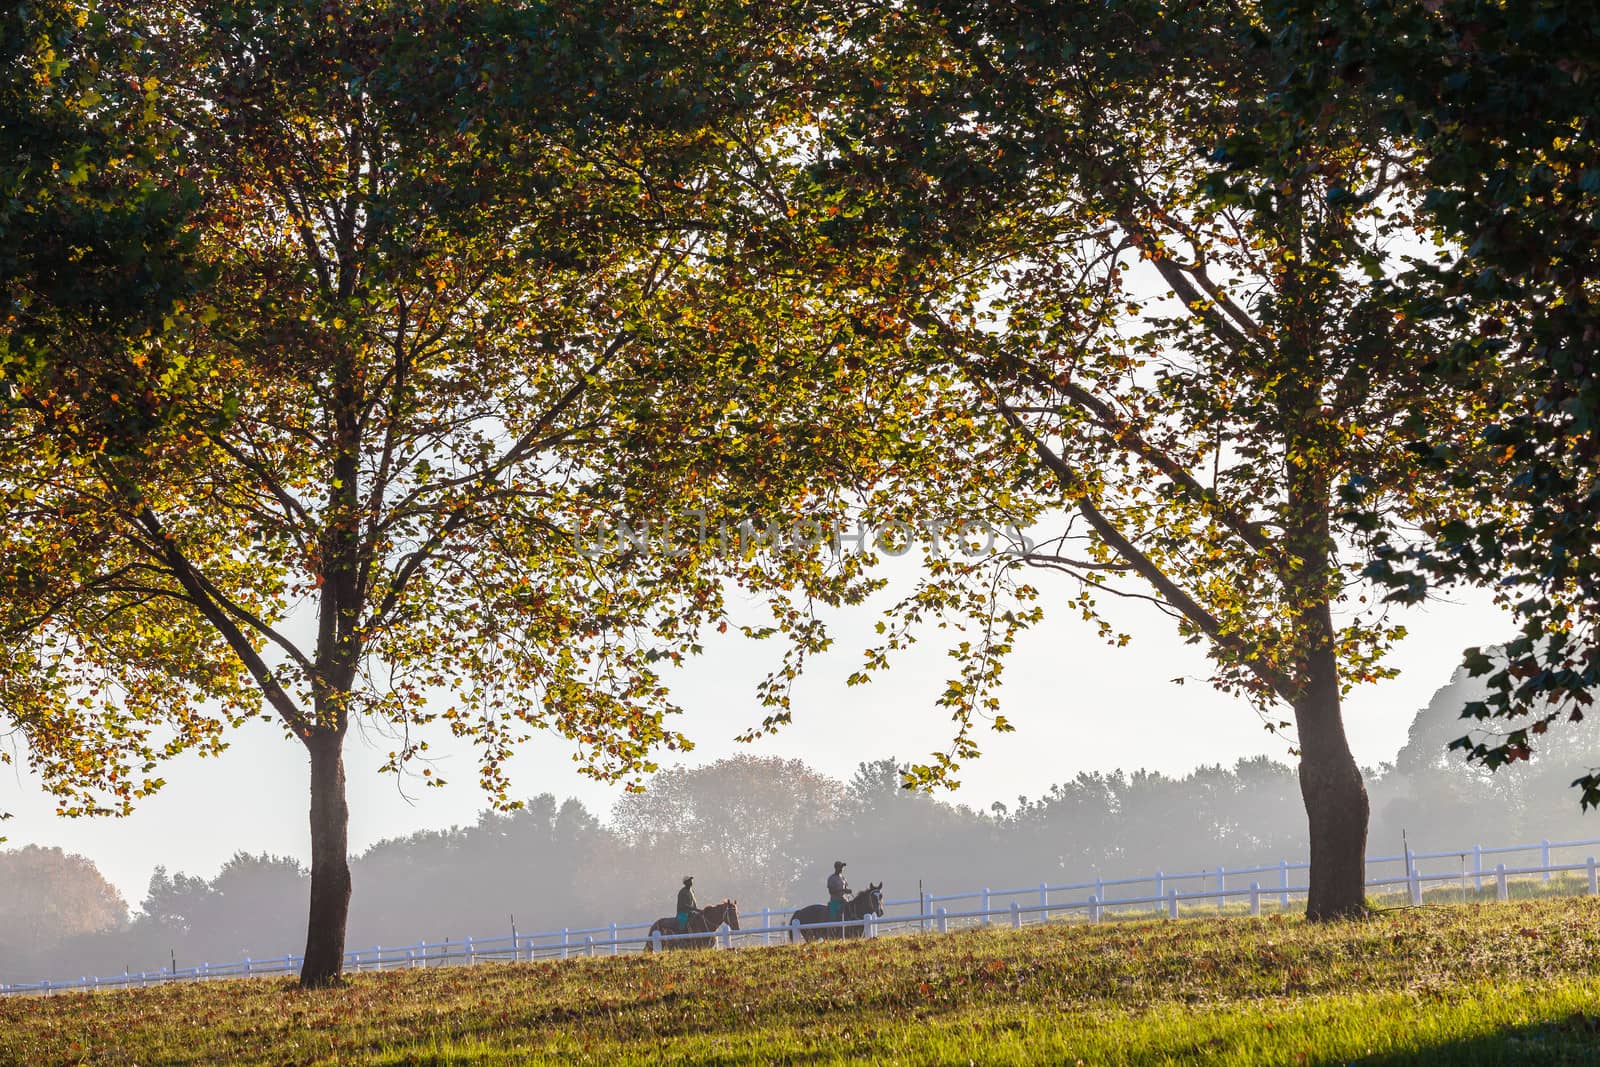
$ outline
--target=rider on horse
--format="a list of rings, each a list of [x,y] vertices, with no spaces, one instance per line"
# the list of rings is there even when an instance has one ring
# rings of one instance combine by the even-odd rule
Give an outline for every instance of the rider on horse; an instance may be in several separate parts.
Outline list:
[[[828,909],[830,920],[838,921],[842,913],[843,904],[850,893],[849,886],[843,875],[843,870],[846,865],[844,861],[834,861],[834,870],[827,880],[827,888],[829,895]]]
[[[699,911],[692,888],[693,875],[683,877],[683,885],[678,894],[677,903],[677,919],[680,933],[689,933],[689,922],[691,917],[697,915]]]

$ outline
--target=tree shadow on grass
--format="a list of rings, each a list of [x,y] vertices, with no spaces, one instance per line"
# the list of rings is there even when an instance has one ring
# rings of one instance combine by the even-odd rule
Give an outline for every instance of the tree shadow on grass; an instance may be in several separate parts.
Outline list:
[[[1425,1049],[1369,1056],[1341,1062],[1367,1067],[1398,1067],[1402,1065],[1447,1064],[1453,1067],[1488,1067],[1492,1065],[1553,1064],[1600,1065],[1600,1014],[1579,1014],[1560,1019],[1506,1028],[1486,1034],[1449,1041]]]

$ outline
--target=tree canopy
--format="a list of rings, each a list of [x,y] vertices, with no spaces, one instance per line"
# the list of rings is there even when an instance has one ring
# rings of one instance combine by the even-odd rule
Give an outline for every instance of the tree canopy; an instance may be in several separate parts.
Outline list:
[[[8,7],[0,18],[0,298],[5,314],[0,326],[0,367],[9,400],[19,381],[59,371],[61,363],[117,358],[119,347],[170,324],[177,305],[198,283],[192,236],[185,230],[194,194],[181,177],[182,143],[155,107],[163,87],[139,75],[133,49],[144,26],[126,10],[90,3],[24,3]]]

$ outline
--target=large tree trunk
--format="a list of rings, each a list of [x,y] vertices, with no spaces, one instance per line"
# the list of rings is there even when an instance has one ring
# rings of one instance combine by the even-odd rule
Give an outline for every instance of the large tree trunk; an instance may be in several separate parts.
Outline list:
[[[1290,694],[1300,749],[1299,778],[1308,821],[1310,862],[1307,918],[1316,922],[1365,915],[1365,852],[1370,808],[1364,782],[1349,747],[1343,721],[1337,640],[1331,605],[1342,578],[1335,563],[1339,555],[1332,525],[1334,479],[1339,475],[1343,432],[1336,413],[1326,405],[1327,369],[1323,359],[1326,267],[1315,262],[1316,233],[1307,235],[1300,190],[1284,215],[1283,248],[1293,250],[1278,286],[1285,326],[1278,346],[1283,378],[1278,391],[1285,447],[1286,502],[1283,544],[1289,566],[1285,587],[1294,619],[1296,653],[1302,665]]]
[[[342,735],[334,730],[317,729],[306,742],[311,758],[311,794],[310,819],[312,850],[310,903],[306,945],[300,980],[303,987],[319,987],[337,983],[342,973],[346,927],[352,886],[348,857],[348,812],[342,756]]]
[[[1313,645],[1309,654],[1304,689],[1293,703],[1300,749],[1299,779],[1309,825],[1310,864],[1309,891],[1306,915],[1311,920],[1329,920],[1365,914],[1365,855],[1370,807],[1362,776],[1349,748],[1343,722],[1336,660],[1332,650],[1334,631],[1329,607],[1325,602],[1308,610],[1303,618],[1312,632]]]

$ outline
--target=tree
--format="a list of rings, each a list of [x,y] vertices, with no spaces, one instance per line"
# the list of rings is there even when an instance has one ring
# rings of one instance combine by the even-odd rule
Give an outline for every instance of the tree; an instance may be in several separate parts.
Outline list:
[[[1527,760],[1491,769],[1477,762],[1464,762],[1448,746],[1463,732],[1462,710],[1490,695],[1490,682],[1461,668],[1416,716],[1405,743],[1391,766],[1384,769],[1375,795],[1374,824],[1384,823],[1382,851],[1395,852],[1404,830],[1414,846],[1424,849],[1494,839],[1503,841],[1580,840],[1594,835],[1593,821],[1579,808],[1562,806],[1562,796],[1570,796],[1573,766],[1583,766],[1590,760],[1589,741],[1580,730],[1549,734]]]
[[[1240,54],[1256,34],[1253,11],[1213,3],[1179,11],[1157,4],[1003,7],[934,1],[857,15],[843,56],[868,56],[827,134],[832,156],[818,162],[819,182],[844,190],[857,244],[876,262],[892,247],[911,325],[912,371],[944,398],[936,424],[966,435],[981,419],[994,442],[954,511],[1060,523],[1058,534],[998,562],[1002,574],[1032,567],[1065,573],[1077,586],[1066,605],[1093,618],[1096,595],[1149,599],[1212,657],[1212,685],[1251,700],[1271,728],[1293,728],[1312,859],[1307,915],[1321,920],[1362,913],[1368,798],[1344,732],[1340,702],[1349,686],[1388,677],[1381,654],[1400,633],[1357,587],[1369,533],[1464,509],[1434,469],[1409,452],[1406,419],[1422,408],[1442,423],[1470,416],[1403,352],[1434,343],[1438,325],[1401,321],[1367,303],[1365,277],[1390,271],[1385,245],[1415,225],[1392,149],[1359,100],[1338,100],[1314,127],[1295,123],[1271,95],[1291,57],[1266,49]],[[1347,515],[1342,488],[1357,481],[1375,506],[1362,520]],[[947,602],[948,581],[936,573],[910,613]],[[1232,137],[1232,169],[1219,176],[1212,153]],[[944,775],[949,761],[924,769],[924,781]]]
[[[169,936],[183,936],[202,924],[216,910],[209,906],[215,892],[210,884],[202,877],[187,875],[180,871],[169,875],[164,865],[157,865],[152,874],[141,909],[140,919]]]
[[[575,799],[558,802],[546,793],[507,813],[486,811],[473,826],[379,842],[353,861],[353,877],[365,886],[362,908],[352,917],[352,934],[362,944],[389,943],[398,938],[477,935],[513,918],[521,930],[593,926],[617,917],[613,902],[627,887],[614,885],[616,868],[611,851],[612,835]]]
[[[611,828],[645,861],[644,865],[657,880],[654,896],[667,905],[679,868],[696,875],[699,890],[717,895],[781,901],[810,859],[795,852],[794,842],[812,827],[834,827],[842,816],[844,789],[840,783],[817,772],[798,760],[739,755],[696,768],[676,768],[656,774],[646,792],[622,796],[612,810]]]
[[[1436,388],[1469,391],[1493,416],[1478,435],[1419,416],[1416,447],[1468,491],[1497,505],[1474,521],[1432,522],[1427,545],[1391,544],[1375,570],[1405,600],[1420,598],[1432,587],[1467,581],[1492,587],[1521,622],[1521,634],[1498,650],[1469,649],[1467,668],[1490,682],[1487,693],[1466,705],[1462,716],[1480,726],[1504,726],[1499,735],[1458,737],[1451,744],[1492,769],[1528,758],[1552,724],[1582,720],[1600,680],[1600,529],[1595,495],[1600,479],[1600,378],[1594,357],[1597,318],[1594,286],[1600,264],[1600,164],[1594,132],[1600,109],[1594,56],[1600,41],[1600,15],[1586,6],[1545,2],[1504,5],[1473,0],[1420,0],[1378,5],[1296,0],[1266,6],[1277,42],[1298,58],[1283,86],[1285,98],[1302,115],[1315,115],[1331,93],[1362,92],[1381,110],[1390,127],[1416,144],[1415,186],[1448,254],[1409,273],[1388,301],[1413,315],[1475,324],[1437,365]],[[1591,769],[1576,780],[1584,808],[1600,804],[1600,774]]]
[[[165,957],[200,961],[245,957],[264,958],[282,953],[293,937],[298,924],[296,899],[304,893],[308,872],[293,858],[238,852],[228,859],[211,880],[178,872],[169,875],[164,867],[158,866],[151,877],[146,896],[125,939],[130,956],[148,964]]]
[[[1303,824],[1296,812],[1298,785],[1293,769],[1264,757],[1238,761],[1234,767],[1200,766],[1179,779],[1147,770],[1081,773],[1072,781],[1056,785],[1035,801],[1022,800],[1008,818],[1005,839],[1010,848],[1025,855],[1049,856],[1052,868],[1074,881],[1096,872],[1103,877],[1134,877],[1159,869],[1172,873],[1261,864],[1278,858],[1302,854]]]
[[[305,0],[200,0],[156,8],[138,72],[173,88],[162,119],[182,131],[200,193],[199,242],[216,281],[197,300],[196,325],[169,359],[205,369],[133,457],[97,447],[90,393],[30,399],[0,433],[0,626],[7,638],[0,685],[14,714],[47,722],[72,745],[32,747],[30,757],[72,815],[157,789],[154,761],[198,737],[213,750],[245,718],[273,716],[310,760],[311,884],[303,985],[326,985],[340,976],[351,887],[342,745],[355,721],[392,736],[391,771],[425,764],[429,726],[475,742],[483,788],[510,807],[503,764],[515,746],[543,728],[570,739],[585,773],[620,780],[651,769],[654,750],[688,748],[657,666],[695,652],[700,627],[721,618],[722,579],[740,565],[712,541],[647,552],[627,540],[597,552],[573,527],[617,515],[660,517],[693,511],[711,525],[793,500],[834,447],[849,462],[850,435],[818,442],[849,390],[800,395],[787,360],[842,360],[853,345],[848,330],[792,312],[796,298],[743,268],[740,187],[759,165],[778,41],[682,4],[592,3],[518,9],[476,3],[326,5]]]
[[[1009,852],[996,820],[967,806],[946,804],[925,793],[902,788],[905,766],[891,758],[860,763],[846,786],[840,812],[831,822],[807,820],[797,826],[792,849],[798,861],[788,891],[789,900],[802,904],[825,900],[825,881],[834,860],[843,858],[849,865],[847,873],[857,889],[869,882],[885,883],[891,896],[908,897],[918,881],[950,890],[962,881],[972,884],[973,872],[982,871],[987,878],[1006,879],[1007,864],[1029,866],[1023,884],[1032,884],[1039,866]]]
[[[69,938],[124,927],[127,923],[127,905],[90,860],[55,848],[29,846],[16,850],[0,851],[0,885],[6,888],[0,896],[0,960],[12,961],[10,971],[20,961],[41,962],[44,953]]]

